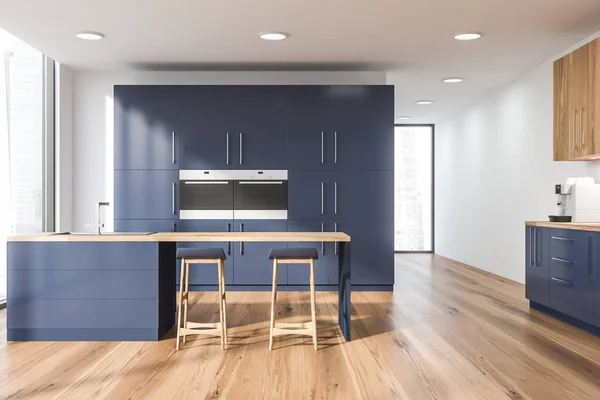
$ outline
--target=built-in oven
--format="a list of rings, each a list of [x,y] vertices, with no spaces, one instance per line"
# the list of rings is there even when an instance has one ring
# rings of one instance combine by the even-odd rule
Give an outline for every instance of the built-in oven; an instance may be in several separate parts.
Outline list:
[[[180,170],[180,219],[233,219],[233,203],[234,199],[233,192],[234,182],[228,174],[220,173],[223,171]]]
[[[288,175],[286,170],[180,170],[180,219],[287,219],[288,195]]]

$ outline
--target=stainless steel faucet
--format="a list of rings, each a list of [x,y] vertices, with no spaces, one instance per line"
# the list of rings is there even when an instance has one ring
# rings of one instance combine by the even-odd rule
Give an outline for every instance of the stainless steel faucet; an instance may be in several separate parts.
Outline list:
[[[101,209],[103,206],[107,207],[111,206],[109,202],[98,202],[97,215],[97,219],[98,233],[100,236],[101,232],[102,225],[101,222]]]

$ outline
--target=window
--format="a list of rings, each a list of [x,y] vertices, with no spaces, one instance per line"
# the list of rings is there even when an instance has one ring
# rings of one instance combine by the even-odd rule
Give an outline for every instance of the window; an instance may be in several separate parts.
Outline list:
[[[52,213],[47,213],[48,197],[53,195],[52,184],[53,169],[46,166],[52,164],[52,157],[48,158],[53,142],[53,133],[51,127],[53,123],[52,103],[47,100],[53,97],[53,71],[47,67],[54,64],[40,52],[4,31],[0,30],[0,245],[0,302],[6,298],[6,237],[13,234],[42,232],[51,227]]]
[[[395,251],[433,251],[433,126],[395,126]]]

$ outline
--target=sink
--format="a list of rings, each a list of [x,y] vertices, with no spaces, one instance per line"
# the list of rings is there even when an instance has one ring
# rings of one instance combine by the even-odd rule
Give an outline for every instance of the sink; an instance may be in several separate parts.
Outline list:
[[[61,235],[82,236],[100,236],[123,235],[143,235],[141,236],[150,235],[155,233],[157,232],[101,232],[103,233],[99,234],[96,232],[58,232],[57,235]]]

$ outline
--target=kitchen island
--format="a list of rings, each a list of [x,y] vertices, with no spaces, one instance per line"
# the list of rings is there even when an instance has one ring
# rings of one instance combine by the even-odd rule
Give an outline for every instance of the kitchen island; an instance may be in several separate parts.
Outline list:
[[[218,243],[245,242],[333,242],[338,243],[339,261],[338,297],[340,328],[346,340],[350,340],[351,262],[350,236],[342,232],[173,232],[169,233],[109,234],[96,235],[88,234],[52,233],[8,237],[7,262],[8,293],[7,298],[7,339],[11,341],[158,341],[175,325],[176,273],[176,245],[183,242],[192,243],[214,242]],[[267,253],[263,262],[270,263]]]

